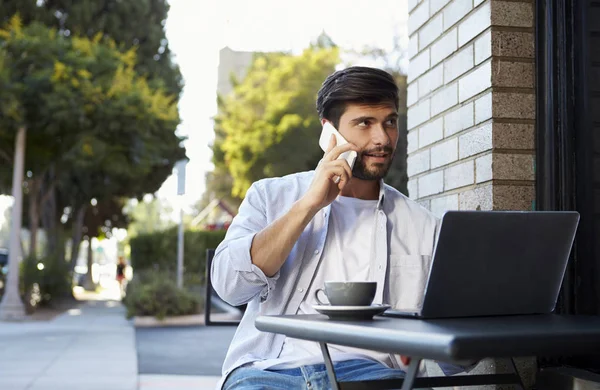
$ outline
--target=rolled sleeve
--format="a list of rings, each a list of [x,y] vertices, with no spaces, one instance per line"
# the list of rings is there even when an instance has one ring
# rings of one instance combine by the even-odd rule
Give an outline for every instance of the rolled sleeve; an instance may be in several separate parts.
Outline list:
[[[263,301],[268,299],[271,291],[275,288],[276,282],[279,277],[279,272],[271,277],[267,277],[260,268],[253,264],[250,252],[254,236],[267,226],[266,207],[259,183],[255,183],[249,189],[237,215],[234,219],[223,242],[219,246],[216,251],[211,272],[211,277],[215,290],[221,298],[233,305],[245,304],[257,296]]]
[[[262,301],[267,300],[270,293],[274,288],[279,277],[280,273],[279,271],[271,277],[267,277],[261,269],[252,263],[250,252],[253,239],[256,234],[253,234],[233,241],[229,245],[229,251],[232,269],[240,273],[246,273],[243,277],[245,280],[253,285],[263,285],[260,295]]]

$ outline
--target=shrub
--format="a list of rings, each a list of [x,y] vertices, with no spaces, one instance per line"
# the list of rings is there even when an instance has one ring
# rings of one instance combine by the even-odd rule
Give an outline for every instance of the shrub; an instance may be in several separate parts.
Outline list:
[[[178,288],[172,274],[167,272],[151,270],[136,272],[134,278],[127,286],[127,294],[124,301],[127,311],[127,317],[131,318],[134,316],[153,316],[158,319],[162,319],[168,316],[174,316],[194,314],[200,313],[203,309],[202,299],[200,295],[196,295],[185,289]]]
[[[38,259],[30,257],[23,260],[20,265],[20,286],[21,294],[27,305],[33,306],[42,305],[48,305],[55,301],[66,298],[72,297],[72,287],[69,263],[56,257],[49,256]],[[39,269],[37,264],[43,264],[43,268]]]
[[[177,227],[159,232],[137,236],[131,240],[131,264],[135,272],[147,270],[163,271],[175,274],[177,265]],[[203,285],[206,265],[206,249],[216,248],[225,236],[225,231],[185,231],[184,236],[184,282],[186,286],[196,285]]]

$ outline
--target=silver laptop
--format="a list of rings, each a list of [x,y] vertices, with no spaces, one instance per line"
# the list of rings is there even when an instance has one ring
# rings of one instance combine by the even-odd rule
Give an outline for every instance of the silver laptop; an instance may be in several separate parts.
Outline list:
[[[396,317],[441,318],[552,313],[555,307],[566,268],[579,220],[578,212],[556,212],[448,211],[443,217],[421,309],[417,312],[407,312],[389,309],[383,315]]]

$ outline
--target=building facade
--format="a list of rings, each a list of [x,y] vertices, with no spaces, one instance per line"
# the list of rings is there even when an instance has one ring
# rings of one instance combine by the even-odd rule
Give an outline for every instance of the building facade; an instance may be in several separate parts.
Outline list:
[[[410,196],[440,216],[447,210],[577,210],[582,214],[578,233],[557,309],[560,313],[600,315],[600,3],[596,0],[509,0],[409,0],[410,63],[408,77],[408,187]],[[589,371],[600,370],[600,360],[592,357],[580,358],[564,357],[559,359],[521,358],[521,370],[528,373],[531,382],[538,366],[572,366]],[[506,369],[501,361],[486,360],[474,372],[496,372]]]

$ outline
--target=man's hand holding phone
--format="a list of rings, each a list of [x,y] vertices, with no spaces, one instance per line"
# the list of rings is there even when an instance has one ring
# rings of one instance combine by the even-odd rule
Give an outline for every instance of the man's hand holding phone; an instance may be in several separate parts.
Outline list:
[[[346,159],[339,159],[340,155],[349,151],[353,151],[357,153],[360,150],[354,144],[348,143],[336,146],[337,142],[336,137],[332,134],[330,138],[328,147],[323,158],[316,169],[314,178],[309,189],[302,199],[312,209],[317,211],[327,206],[332,203],[352,178],[352,170]]]

